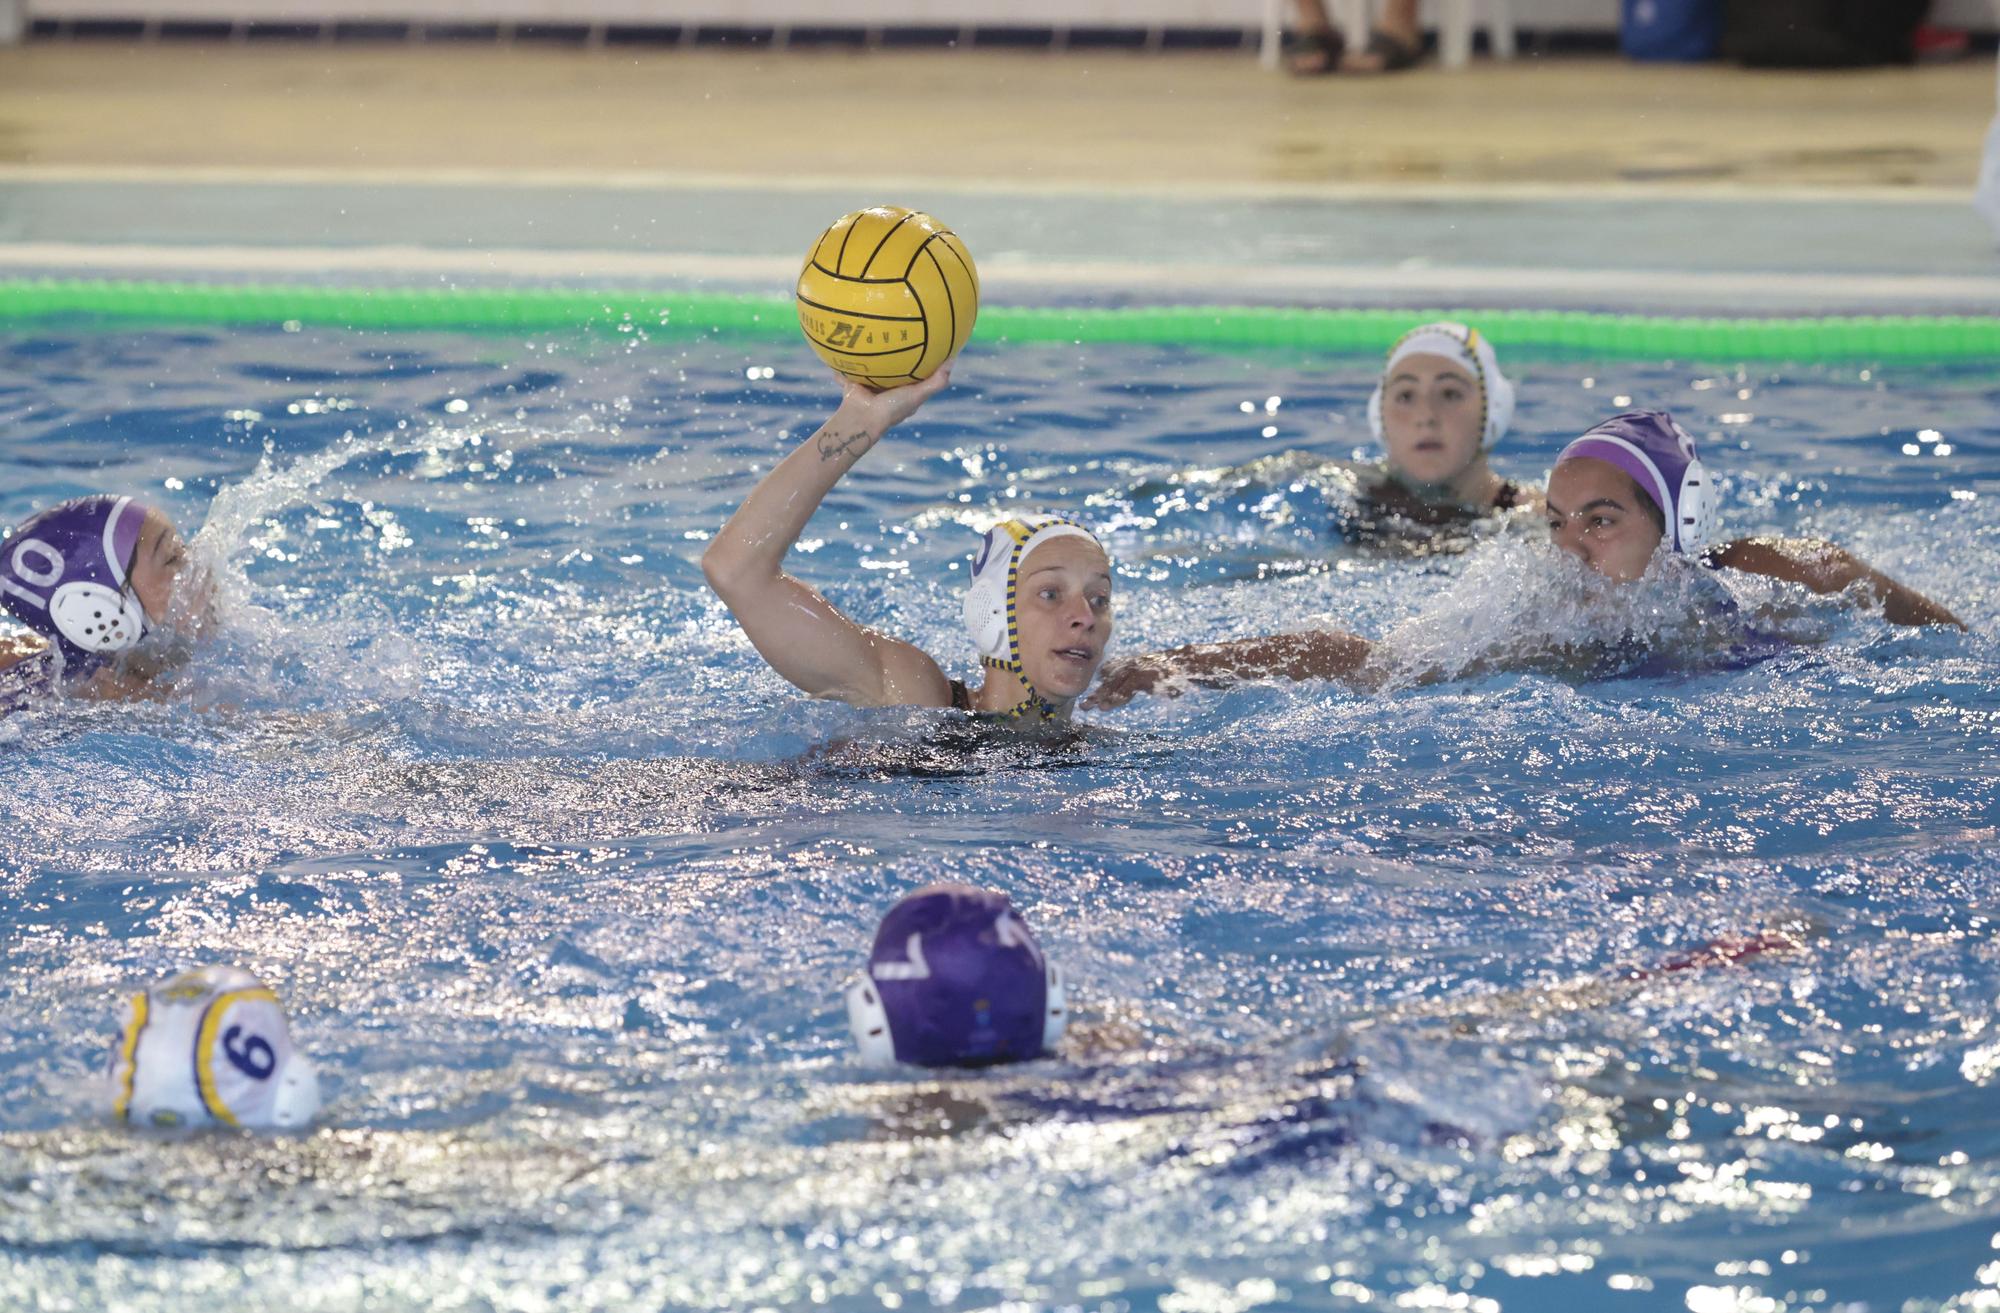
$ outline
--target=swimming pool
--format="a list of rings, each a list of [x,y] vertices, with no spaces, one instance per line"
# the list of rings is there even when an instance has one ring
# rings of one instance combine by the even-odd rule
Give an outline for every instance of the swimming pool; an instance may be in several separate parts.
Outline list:
[[[703,539],[831,399],[802,347],[533,335],[127,330],[56,325],[0,337],[4,515],[97,487],[143,492],[227,554],[236,626],[166,701],[1,720],[0,1307],[590,1308],[1629,1309],[1967,1309],[2000,1303],[1995,730],[2000,723],[2000,374],[1990,364],[1736,368],[1561,358],[1519,362],[1523,405],[1498,467],[1537,479],[1562,440],[1617,407],[1668,405],[1706,445],[1730,530],[1824,533],[1957,609],[1972,634],[1899,631],[1831,605],[1812,610],[1828,641],[1746,669],[1588,683],[1500,674],[1366,698],[1329,687],[1252,687],[1092,715],[1080,743],[958,752],[929,734],[936,715],[805,703],[768,672],[700,581]],[[980,524],[1013,507],[1071,511],[1105,526],[1119,572],[1117,651],[1290,627],[1316,615],[1365,633],[1491,632],[1481,601],[1541,568],[1526,531],[1461,557],[1384,558],[1336,542],[1320,484],[1226,472],[1283,448],[1353,453],[1373,359],[1128,347],[975,345],[953,389],[835,489],[794,564],[845,608],[961,663],[956,592]],[[942,877],[1006,888],[1072,979],[1079,1023],[1066,1060],[967,1076],[873,1075],[852,1065],[837,992],[893,898]],[[330,1096],[311,1137],[152,1140],[104,1124],[88,1102],[121,985],[211,959],[239,962],[278,985]],[[1733,966],[1667,971],[1709,942],[1780,927],[1804,942]]]

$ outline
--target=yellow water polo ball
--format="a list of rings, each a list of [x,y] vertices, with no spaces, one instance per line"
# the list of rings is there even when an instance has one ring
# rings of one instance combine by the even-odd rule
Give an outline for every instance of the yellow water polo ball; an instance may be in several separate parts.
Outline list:
[[[960,238],[929,215],[898,206],[879,206],[852,212],[833,223],[811,247],[797,282],[796,301],[800,324],[812,348],[838,373],[877,388],[903,386],[927,378],[968,341],[978,309],[979,285],[974,263]]]

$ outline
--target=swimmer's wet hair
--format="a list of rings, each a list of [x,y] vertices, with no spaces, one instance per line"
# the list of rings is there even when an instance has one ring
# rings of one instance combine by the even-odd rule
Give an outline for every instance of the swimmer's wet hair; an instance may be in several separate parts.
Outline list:
[[[1649,492],[1628,472],[1624,476],[1638,495],[1639,505],[1647,514],[1662,535],[1666,533],[1666,523],[1665,512],[1659,505],[1655,496]]]

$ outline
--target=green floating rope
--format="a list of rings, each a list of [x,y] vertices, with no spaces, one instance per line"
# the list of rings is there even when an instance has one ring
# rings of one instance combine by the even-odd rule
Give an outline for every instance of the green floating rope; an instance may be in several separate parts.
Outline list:
[[[1793,318],[1694,318],[1545,310],[1451,311],[1253,307],[1036,308],[989,305],[981,309],[977,337],[984,343],[1115,343],[1184,346],[1210,350],[1302,349],[1319,352],[1373,354],[1417,322],[1440,317],[1466,318],[1509,351],[1607,358],[1791,361],[2000,358],[2000,316]],[[373,288],[342,286],[24,279],[0,281],[0,327],[58,318],[169,325],[215,324],[245,326],[383,330],[520,331],[643,331],[653,338],[727,337],[774,342],[795,340],[799,332],[790,298],[764,295],[682,294],[519,287]]]

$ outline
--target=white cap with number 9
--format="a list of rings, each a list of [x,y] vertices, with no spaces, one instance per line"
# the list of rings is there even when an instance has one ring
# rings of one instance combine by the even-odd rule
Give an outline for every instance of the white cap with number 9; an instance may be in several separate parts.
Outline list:
[[[211,966],[178,974],[129,997],[111,1067],[113,1115],[131,1124],[163,1128],[223,1126],[257,1129],[288,1129],[306,1126],[319,1107],[318,1077],[311,1060],[293,1048],[284,1011],[275,993],[246,971],[230,966]]]

